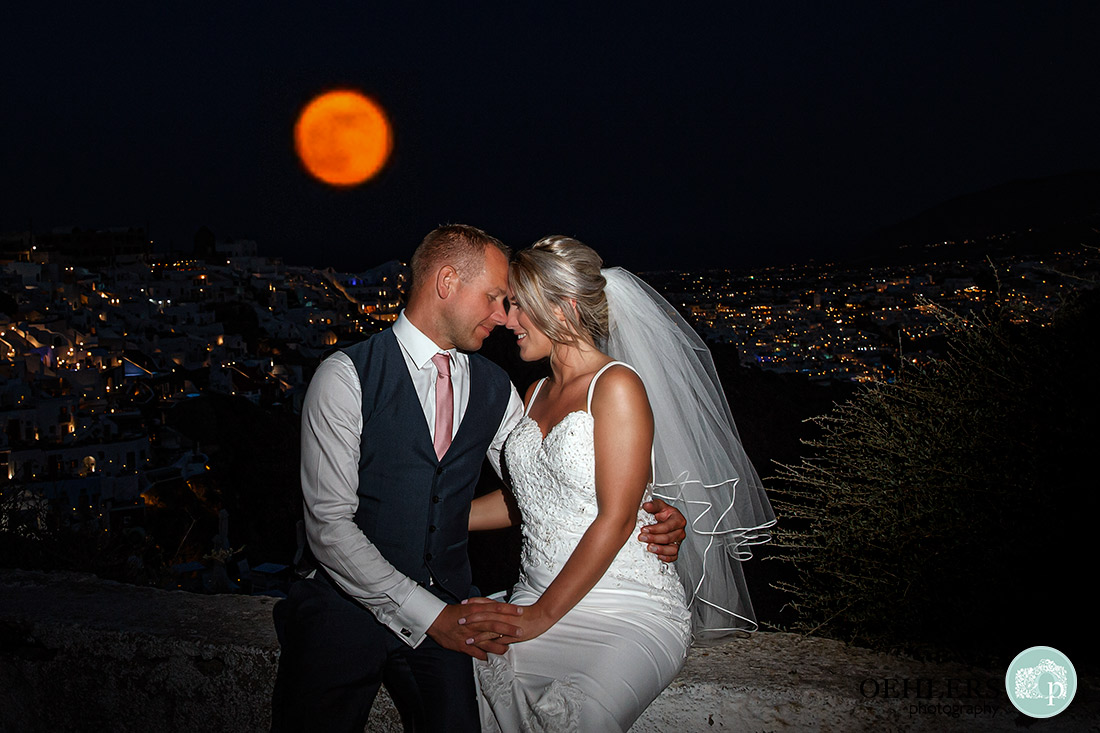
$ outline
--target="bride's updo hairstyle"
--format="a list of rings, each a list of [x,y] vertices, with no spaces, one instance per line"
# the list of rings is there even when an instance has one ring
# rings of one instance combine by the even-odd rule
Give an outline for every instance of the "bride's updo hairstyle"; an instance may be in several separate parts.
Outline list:
[[[604,289],[607,282],[601,273],[602,259],[594,250],[573,238],[553,234],[540,240],[530,248],[516,252],[510,265],[510,283],[516,301],[537,327],[553,342],[571,346],[582,340],[598,347],[606,341],[608,333],[608,310]],[[555,307],[559,308],[565,319],[564,324],[555,314]]]

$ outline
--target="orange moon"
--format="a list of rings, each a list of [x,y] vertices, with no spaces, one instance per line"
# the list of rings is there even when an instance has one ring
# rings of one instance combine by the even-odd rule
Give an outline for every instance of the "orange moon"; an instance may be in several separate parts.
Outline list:
[[[294,131],[295,146],[298,155],[308,172],[319,180],[334,186],[353,186],[362,183],[377,174],[385,163],[392,149],[392,132],[390,124],[381,107],[367,96],[352,90],[336,90],[321,94],[308,103],[299,116]]]

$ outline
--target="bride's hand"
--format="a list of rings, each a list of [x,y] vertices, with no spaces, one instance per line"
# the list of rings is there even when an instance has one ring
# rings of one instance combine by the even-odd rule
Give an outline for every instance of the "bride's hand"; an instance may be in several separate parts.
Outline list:
[[[551,615],[537,600],[535,603],[524,608],[522,621],[523,625],[523,638],[516,641],[526,641],[540,636],[556,623],[558,618]]]
[[[503,603],[486,597],[474,597],[463,601],[455,607],[461,609],[457,625],[467,633],[464,642],[468,654],[484,660],[484,654],[477,651],[499,654],[504,654],[508,643],[523,638],[522,617],[526,607]]]
[[[515,621],[522,624],[522,628],[518,629],[518,635],[512,636],[489,632],[479,633],[467,640],[467,644],[471,644],[491,653],[503,653],[491,647],[496,647],[529,640],[539,636],[551,627],[556,621],[537,602],[530,606],[521,606],[523,616]],[[467,613],[466,623],[475,624],[483,621],[485,614],[478,612]],[[471,598],[468,603],[472,604],[484,601],[488,599]]]

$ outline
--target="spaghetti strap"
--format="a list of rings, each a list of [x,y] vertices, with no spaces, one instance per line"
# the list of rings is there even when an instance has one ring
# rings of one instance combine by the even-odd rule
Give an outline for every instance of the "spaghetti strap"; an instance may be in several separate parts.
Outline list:
[[[588,390],[586,407],[586,411],[591,413],[591,404],[595,386],[597,381],[602,374],[609,368],[616,365],[620,365],[625,367],[638,374],[637,370],[628,364],[618,361],[611,361],[598,370],[591,380]]]
[[[538,381],[524,410],[524,416],[528,416],[530,409],[534,402],[540,390],[547,378],[545,377]]]
[[[641,378],[641,376],[634,367],[624,362],[618,361],[612,361],[602,367],[593,377],[589,386],[587,400],[586,411],[591,415],[591,405],[592,397],[596,383],[600,376],[609,368],[616,365],[624,366],[632,371]],[[646,500],[649,500],[653,478],[655,475],[655,448],[651,448],[651,463],[650,484],[646,491]],[[534,394],[531,401],[533,402]],[[538,389],[536,387],[536,395]]]

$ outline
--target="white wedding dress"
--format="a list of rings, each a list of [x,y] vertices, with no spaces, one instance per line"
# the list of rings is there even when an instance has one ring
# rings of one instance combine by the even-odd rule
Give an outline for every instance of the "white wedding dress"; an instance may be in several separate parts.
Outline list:
[[[514,643],[503,656],[489,655],[488,662],[475,661],[480,697],[482,727],[484,731],[626,731],[680,670],[692,635],[684,592],[674,568],[662,562],[635,539],[638,529],[653,519],[639,507],[637,527],[594,588],[546,633],[532,640]],[[506,441],[505,454],[516,499],[522,513],[523,549],[520,578],[508,601],[522,606],[534,603],[554,579],[597,514],[593,422],[590,412],[578,410],[565,416],[543,439],[538,423],[525,415]],[[589,408],[596,380],[613,362],[596,373],[588,392]]]

